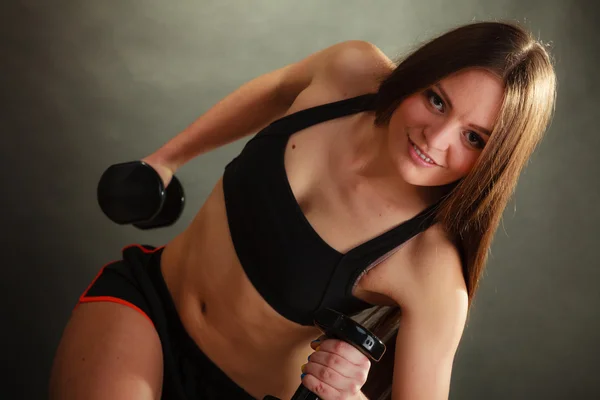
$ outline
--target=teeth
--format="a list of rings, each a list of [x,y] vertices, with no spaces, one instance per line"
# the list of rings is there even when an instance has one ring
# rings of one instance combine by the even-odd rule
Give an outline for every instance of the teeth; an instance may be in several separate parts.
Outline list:
[[[425,161],[429,163],[434,164],[433,160],[432,160],[428,157],[427,157],[418,149],[416,145],[413,144],[413,148],[414,148],[416,152],[419,156],[421,158]]]

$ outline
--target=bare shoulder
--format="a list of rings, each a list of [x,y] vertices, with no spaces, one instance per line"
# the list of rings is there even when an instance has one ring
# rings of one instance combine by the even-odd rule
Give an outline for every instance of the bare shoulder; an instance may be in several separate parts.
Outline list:
[[[377,91],[380,81],[393,71],[394,67],[393,63],[378,47],[371,43],[359,40],[350,40],[335,44],[307,56],[301,60],[281,69],[278,86],[280,95],[283,101],[294,102],[291,112],[328,102]]]
[[[320,76],[316,77],[316,82],[320,80],[325,84],[333,85],[345,92],[349,92],[353,95],[376,91],[382,78],[390,74],[393,70],[394,66],[391,60],[376,46],[369,42],[357,40],[352,40],[340,43],[327,65],[323,70]]]
[[[440,224],[435,224],[416,237],[411,256],[415,265],[419,265],[420,268],[415,267],[414,273],[423,279],[427,279],[430,274],[435,271],[436,275],[441,274],[447,278],[454,277],[453,281],[464,282],[461,260],[459,251],[452,239]]]
[[[438,307],[455,307],[459,309],[466,308],[468,303],[465,278],[463,274],[462,263],[458,249],[451,239],[440,225],[436,224],[413,238],[386,262],[387,266],[380,269],[378,279],[373,281],[382,283],[377,283],[376,291],[392,300],[406,311],[415,309]],[[450,297],[456,299],[454,303],[448,301]]]
[[[463,273],[463,266],[459,251],[456,245],[440,224],[436,224],[417,236],[408,256],[410,260],[410,280],[416,291],[404,299],[407,307],[416,307],[430,302],[444,304],[448,307],[456,307],[462,309],[466,309],[468,301],[465,277]],[[452,297],[456,302],[449,301]]]

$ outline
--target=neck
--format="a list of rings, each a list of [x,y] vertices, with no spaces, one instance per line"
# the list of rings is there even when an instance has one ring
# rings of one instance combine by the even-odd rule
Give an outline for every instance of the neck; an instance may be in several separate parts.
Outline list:
[[[385,127],[379,127],[374,125],[374,115],[366,114],[360,116],[353,128],[353,134],[349,135],[347,142],[349,147],[346,151],[347,159],[350,169],[356,176],[360,178],[380,180],[401,180],[401,179],[386,148],[387,134]]]

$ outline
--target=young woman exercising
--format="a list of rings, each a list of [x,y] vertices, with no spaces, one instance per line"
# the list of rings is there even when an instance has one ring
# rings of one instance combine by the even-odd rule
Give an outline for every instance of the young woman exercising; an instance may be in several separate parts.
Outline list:
[[[164,247],[131,246],[123,250],[122,259],[106,265],[82,296],[64,332],[53,367],[50,389],[52,399],[229,399],[261,398],[268,394],[288,400],[301,382],[324,400],[377,399],[447,399],[453,361],[494,233],[521,171],[550,122],[555,100],[555,74],[546,48],[521,27],[512,23],[484,22],[465,25],[437,37],[395,64],[372,44],[356,40],[333,45],[302,60],[252,80],[220,101],[157,151],[144,159],[168,184],[179,167],[195,157],[258,131],[236,158],[231,161],[191,224]],[[389,345],[385,359],[373,366],[359,351],[341,341],[321,338],[311,319],[315,311],[326,306],[361,320]]]

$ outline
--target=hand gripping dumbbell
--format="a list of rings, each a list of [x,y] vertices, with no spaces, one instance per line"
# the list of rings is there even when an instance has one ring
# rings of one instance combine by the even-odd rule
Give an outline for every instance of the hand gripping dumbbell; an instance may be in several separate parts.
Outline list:
[[[110,166],[101,177],[97,189],[97,197],[100,208],[109,219],[120,225],[131,224],[137,228],[143,230],[169,226],[178,220],[184,208],[185,198],[183,188],[179,180],[174,175],[166,189],[159,174],[148,164],[142,161],[133,161]]]
[[[348,317],[331,309],[322,309],[317,311],[314,317],[315,326],[320,329],[327,338],[341,340],[349,343],[374,362],[380,361],[384,354],[386,349],[385,344],[378,338],[355,321]],[[318,396],[307,389],[304,385],[300,384],[293,396],[291,400],[321,400]],[[262,400],[281,400],[276,397],[267,395]]]

